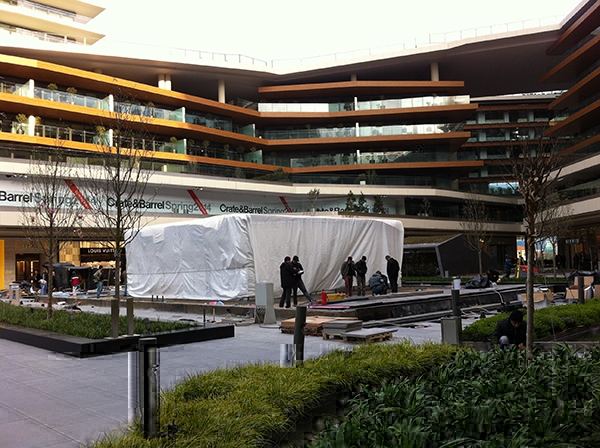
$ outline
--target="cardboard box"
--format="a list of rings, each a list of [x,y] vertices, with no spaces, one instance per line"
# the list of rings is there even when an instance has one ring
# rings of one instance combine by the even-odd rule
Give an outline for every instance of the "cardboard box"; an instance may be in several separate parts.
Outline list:
[[[546,297],[549,301],[553,299],[553,294],[550,290],[545,292],[534,292],[534,302],[536,302],[543,301]],[[516,296],[519,301],[526,302],[526,294],[520,294]]]

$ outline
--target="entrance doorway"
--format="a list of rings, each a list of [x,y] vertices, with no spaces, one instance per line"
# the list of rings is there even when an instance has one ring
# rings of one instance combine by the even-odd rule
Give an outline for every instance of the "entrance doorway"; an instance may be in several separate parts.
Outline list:
[[[40,254],[16,254],[16,281],[19,282],[23,280],[28,282],[33,283],[35,270],[40,271]]]

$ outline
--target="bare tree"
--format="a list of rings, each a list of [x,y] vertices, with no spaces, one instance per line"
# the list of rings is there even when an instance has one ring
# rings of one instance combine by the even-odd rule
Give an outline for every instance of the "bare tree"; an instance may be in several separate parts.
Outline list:
[[[319,197],[320,193],[320,189],[314,188],[308,192],[308,196],[311,208],[311,211],[315,211],[317,201]]]
[[[542,206],[541,217],[540,221],[544,224],[541,234],[542,240],[549,240],[552,245],[552,250],[553,272],[555,281],[557,277],[557,251],[558,243],[570,233],[572,226],[572,208],[558,192],[554,191],[545,198]]]
[[[527,306],[527,359],[530,363],[533,359],[533,353],[534,303],[533,299],[535,242],[540,240],[543,235],[547,235],[548,222],[544,214],[546,199],[551,194],[559,172],[561,153],[557,151],[558,140],[554,139],[545,139],[540,132],[540,137],[536,139],[524,139],[511,143],[508,148],[509,152],[510,176],[514,181],[514,188],[523,198],[525,232],[525,243],[528,273],[526,286]]]
[[[148,126],[153,120],[151,109],[136,105],[134,101],[121,91],[114,93],[114,111],[108,113],[96,129],[107,129],[98,135],[96,147],[99,153],[101,163],[90,167],[86,184],[87,194],[93,211],[92,216],[96,226],[107,237],[103,243],[114,250],[115,264],[115,294],[111,308],[112,320],[111,337],[118,337],[119,311],[122,256],[127,244],[133,240],[145,223],[144,216],[147,209],[151,208],[156,191],[148,191],[148,184],[152,175],[151,160],[154,155],[154,143],[148,132]],[[133,321],[132,310],[128,306],[128,333],[133,333]]]
[[[48,298],[47,317],[52,319],[53,313],[52,299],[54,286],[53,269],[54,264],[58,259],[60,250],[74,238],[82,237],[80,225],[83,219],[83,207],[84,199],[79,199],[77,187],[72,180],[75,176],[75,168],[67,162],[67,158],[62,148],[63,142],[57,140],[56,145],[46,151],[34,153],[28,170],[27,181],[24,187],[25,193],[21,207],[21,224],[28,240],[36,250],[47,258],[48,266]]]
[[[476,251],[478,255],[479,269],[479,273],[483,274],[482,254],[489,243],[491,236],[491,229],[485,203],[472,191],[467,193],[465,202],[462,211],[462,218],[460,225],[466,238],[465,241],[468,247]]]

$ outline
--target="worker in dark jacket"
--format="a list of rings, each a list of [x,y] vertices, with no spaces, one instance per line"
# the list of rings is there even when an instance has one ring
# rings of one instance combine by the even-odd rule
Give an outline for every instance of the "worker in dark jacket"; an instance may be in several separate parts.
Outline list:
[[[362,257],[359,261],[355,263],[355,267],[357,284],[357,294],[364,297],[366,288],[366,274],[368,269],[366,264],[367,258],[366,256],[362,256]]]
[[[292,264],[295,270],[295,283],[293,289],[293,303],[295,307],[297,304],[297,291],[299,288],[307,300],[311,303],[314,301],[313,297],[309,293],[306,288],[302,278],[302,274],[304,273],[304,269],[296,254],[292,259]]]
[[[499,344],[500,348],[508,348],[510,343],[511,344],[523,349],[525,347],[526,339],[526,333],[527,331],[526,324],[523,319],[523,313],[518,310],[514,310],[509,317],[508,317],[497,322],[496,328],[492,336],[492,341]]]
[[[342,263],[341,270],[341,275],[344,280],[345,284],[345,296],[348,297],[352,296],[353,279],[356,274],[355,264],[351,256],[349,256],[346,261]]]
[[[283,293],[280,300],[279,305],[280,309],[284,306],[284,302],[286,308],[290,308],[290,302],[291,298],[292,290],[296,283],[295,279],[296,271],[293,265],[289,256],[286,256],[283,263],[280,266],[280,271],[281,285],[283,289]]]
[[[386,255],[385,259],[387,260],[387,274],[390,284],[392,293],[398,293],[398,276],[400,271],[400,267],[398,261],[393,258],[389,255]]]

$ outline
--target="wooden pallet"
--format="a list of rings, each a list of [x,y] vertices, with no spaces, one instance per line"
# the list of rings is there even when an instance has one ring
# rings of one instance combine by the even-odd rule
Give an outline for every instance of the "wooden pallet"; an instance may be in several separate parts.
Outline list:
[[[340,339],[344,342],[352,342],[369,344],[373,342],[381,342],[387,340],[392,339],[393,333],[398,330],[380,329],[364,329],[360,330],[338,334],[323,333],[323,340],[329,340],[331,336],[335,339]]]

